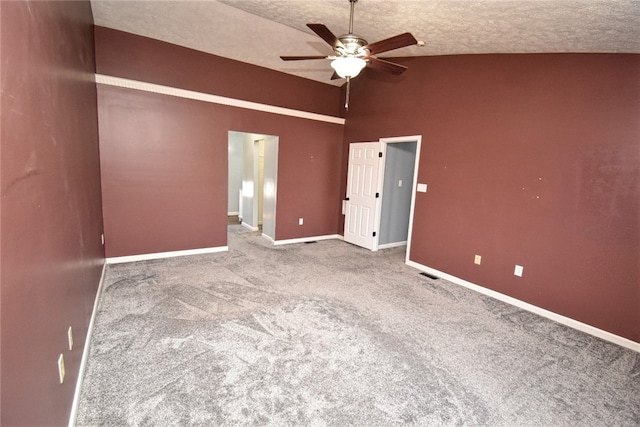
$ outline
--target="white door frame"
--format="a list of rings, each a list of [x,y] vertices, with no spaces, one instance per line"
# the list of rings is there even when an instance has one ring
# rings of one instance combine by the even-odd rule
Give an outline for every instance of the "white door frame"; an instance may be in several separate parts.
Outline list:
[[[263,205],[263,236],[275,241],[275,232],[277,200],[277,177],[279,150],[279,135],[259,134],[242,131],[228,130],[229,140],[232,133],[240,135],[242,139],[238,142],[243,146],[243,170],[253,172],[243,177],[243,187],[240,191],[239,197],[241,206],[245,203],[244,208],[251,207],[251,215],[244,215],[240,208],[239,216],[243,219],[242,225],[254,231],[259,229],[257,188],[258,168],[258,157],[255,145],[255,140],[265,140],[265,175],[262,185],[265,198]],[[249,144],[252,148],[247,152]],[[247,159],[251,152],[251,160]]]
[[[381,146],[381,150],[383,154],[380,166],[379,181],[378,186],[381,196],[376,207],[376,230],[379,231],[381,218],[382,201],[384,197],[383,190],[384,185],[385,163],[387,155],[387,144],[399,143],[416,142],[416,151],[414,169],[410,211],[405,262],[409,260],[414,213],[420,155],[421,147],[422,135],[414,135],[411,136],[380,138]],[[378,232],[374,240],[374,246],[373,251],[377,251],[380,232]]]
[[[277,194],[277,186],[279,143],[279,136],[271,135],[265,135],[264,171],[263,188],[263,204],[262,227],[262,236],[267,238],[272,241],[276,241],[276,216]]]

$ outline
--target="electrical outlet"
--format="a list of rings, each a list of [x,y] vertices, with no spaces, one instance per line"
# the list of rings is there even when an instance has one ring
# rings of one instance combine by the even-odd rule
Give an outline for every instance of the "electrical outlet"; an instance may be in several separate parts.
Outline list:
[[[73,350],[73,333],[71,325],[68,329],[68,337],[69,349],[70,351]]]
[[[58,360],[58,365],[60,382],[61,384],[64,382],[65,374],[65,370],[64,359],[63,354],[60,354]]]
[[[522,277],[523,273],[523,266],[517,265],[515,265],[514,274],[515,276]]]
[[[299,222],[298,223],[299,225],[303,225],[303,218],[299,218]]]
[[[399,180],[398,183],[398,187],[402,187],[403,183],[403,180]]]
[[[481,263],[481,256],[479,255],[475,255],[474,262],[475,264],[480,265]]]

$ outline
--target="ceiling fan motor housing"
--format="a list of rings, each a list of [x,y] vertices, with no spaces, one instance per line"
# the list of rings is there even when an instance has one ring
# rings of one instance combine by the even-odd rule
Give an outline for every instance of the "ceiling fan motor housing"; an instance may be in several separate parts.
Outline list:
[[[344,47],[340,46],[336,47],[336,53],[340,55],[354,56],[359,57],[363,57],[368,56],[371,52],[363,47],[368,45],[368,43],[366,40],[355,34],[346,34],[348,35],[343,35],[338,38]]]

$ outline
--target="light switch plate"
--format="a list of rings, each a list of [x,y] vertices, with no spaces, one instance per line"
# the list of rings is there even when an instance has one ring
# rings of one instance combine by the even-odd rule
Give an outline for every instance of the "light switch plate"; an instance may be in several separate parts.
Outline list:
[[[426,193],[427,191],[427,184],[422,183],[418,183],[417,186],[417,192],[421,192]]]

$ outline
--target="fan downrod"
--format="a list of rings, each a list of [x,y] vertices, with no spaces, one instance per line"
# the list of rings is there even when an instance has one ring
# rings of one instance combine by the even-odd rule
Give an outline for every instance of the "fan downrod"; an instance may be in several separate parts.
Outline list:
[[[350,11],[349,30],[349,34],[352,34],[353,32],[353,28],[354,14],[355,2],[356,4],[358,0],[349,0],[350,4]]]

